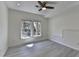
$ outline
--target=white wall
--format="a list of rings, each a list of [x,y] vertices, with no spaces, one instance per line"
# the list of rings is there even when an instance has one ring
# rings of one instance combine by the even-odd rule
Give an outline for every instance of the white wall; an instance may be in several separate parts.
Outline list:
[[[7,42],[7,34],[8,30],[7,32],[8,28],[7,30],[8,20],[8,14],[7,7],[6,7],[4,2],[0,2],[0,56],[3,56],[5,53],[8,47],[7,44],[8,40]]]
[[[8,42],[9,47],[10,47],[22,44],[34,41],[43,40],[48,38],[47,33],[47,28],[48,24],[47,26],[47,21],[44,17],[39,15],[26,12],[20,11],[10,9],[8,10],[9,14],[9,23],[8,21],[9,25],[8,23],[9,27],[8,31],[9,33],[8,35],[9,43]],[[42,36],[37,38],[32,39],[28,39],[24,40],[20,39],[21,25],[21,21],[22,19],[29,20],[37,20],[41,21],[42,31]]]
[[[70,9],[71,9],[64,12],[65,12],[54,17],[51,17],[49,21],[49,38],[51,39],[52,37],[60,37],[61,36],[62,37],[62,32],[66,30],[79,30],[79,5]],[[77,35],[77,39],[64,39],[64,38],[63,39],[60,38],[60,39],[52,39],[52,40],[64,44],[64,45],[67,45],[71,47],[76,48],[79,50],[79,47],[78,46],[79,46],[79,43],[78,42],[79,42],[79,39]],[[76,41],[75,44],[74,44],[74,41]],[[76,36],[74,36],[75,38]],[[72,42],[72,44],[70,44]],[[78,40],[77,40],[78,39]],[[73,44],[74,44],[74,45]]]

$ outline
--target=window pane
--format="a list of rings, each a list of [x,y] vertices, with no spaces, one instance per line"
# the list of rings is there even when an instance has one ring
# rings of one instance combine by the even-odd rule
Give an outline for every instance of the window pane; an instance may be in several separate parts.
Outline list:
[[[33,34],[34,36],[41,35],[41,26],[40,22],[33,22],[33,26],[34,30],[33,28]]]
[[[32,35],[31,32],[31,22],[29,21],[23,21],[22,28],[22,33],[21,34],[23,38],[25,37],[26,38],[31,36]]]
[[[33,35],[37,35],[37,22],[33,22]]]
[[[37,26],[38,32],[37,30],[37,35],[41,35],[41,26],[40,22],[38,22]]]

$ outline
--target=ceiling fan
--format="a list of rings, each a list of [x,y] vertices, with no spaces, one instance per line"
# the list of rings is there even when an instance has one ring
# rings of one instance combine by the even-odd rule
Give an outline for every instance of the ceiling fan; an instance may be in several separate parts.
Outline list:
[[[40,11],[48,9],[54,9],[54,7],[49,6],[45,5],[48,3],[45,1],[44,2],[38,1],[38,4],[41,6],[36,5],[37,8],[41,8],[37,11]]]

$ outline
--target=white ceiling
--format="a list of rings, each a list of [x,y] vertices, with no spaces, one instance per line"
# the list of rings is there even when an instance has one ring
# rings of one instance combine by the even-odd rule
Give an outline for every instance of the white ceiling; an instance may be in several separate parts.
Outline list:
[[[38,11],[39,8],[36,8],[35,5],[38,5],[37,1],[9,1],[7,2],[6,3],[8,7],[9,8],[10,8],[23,11],[29,12],[42,15],[46,17],[50,17],[56,15],[65,11],[74,6],[78,5],[79,3],[78,1],[54,1],[56,3],[56,4],[51,3],[54,2],[52,1],[48,1],[51,2],[47,5],[55,7],[55,9],[49,9],[51,10],[48,9],[44,11]],[[17,6],[17,3],[20,3],[20,6]]]

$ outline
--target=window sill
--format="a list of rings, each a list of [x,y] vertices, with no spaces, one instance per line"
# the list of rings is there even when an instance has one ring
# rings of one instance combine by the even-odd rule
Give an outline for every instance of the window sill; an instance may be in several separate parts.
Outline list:
[[[41,35],[34,35],[36,36],[28,37],[21,37],[21,39],[29,39],[34,38],[41,37]]]
[[[35,37],[41,37],[41,35],[34,35],[36,36],[32,36]]]

